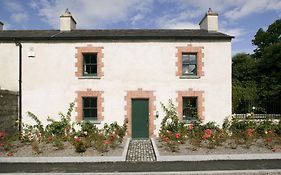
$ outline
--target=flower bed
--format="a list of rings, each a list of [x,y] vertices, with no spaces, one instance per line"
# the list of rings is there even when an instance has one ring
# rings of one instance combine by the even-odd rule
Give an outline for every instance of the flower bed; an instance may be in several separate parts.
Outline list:
[[[208,154],[234,154],[257,153],[270,153],[281,152],[281,122],[270,120],[250,120],[246,119],[240,120],[233,118],[225,119],[222,129],[213,122],[211,122],[204,124],[197,122],[186,124],[179,120],[177,114],[175,107],[170,100],[168,107],[162,105],[162,106],[166,114],[162,122],[159,137],[155,142],[161,155],[173,155]]]
[[[123,126],[118,125],[116,122],[109,125],[105,124],[103,128],[99,129],[93,124],[89,122],[73,123],[70,119],[74,105],[72,102],[66,115],[60,114],[60,120],[58,121],[48,118],[49,124],[44,127],[38,117],[29,111],[28,115],[37,123],[34,125],[23,125],[23,132],[19,135],[7,135],[3,132],[0,132],[0,156],[5,157],[19,156],[32,157],[54,157],[77,156],[121,156],[123,152],[124,146],[123,138],[124,138],[126,131],[126,122],[124,122]]]

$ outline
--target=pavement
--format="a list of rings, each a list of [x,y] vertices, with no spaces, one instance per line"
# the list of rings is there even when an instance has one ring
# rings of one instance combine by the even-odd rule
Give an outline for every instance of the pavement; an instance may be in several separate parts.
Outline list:
[[[128,149],[127,154],[126,161],[131,162],[147,162],[156,161],[156,157],[154,151],[153,146],[150,140],[148,139],[139,139],[137,140],[131,140]]]
[[[119,157],[18,157],[0,158],[0,174],[11,173],[22,174],[26,173],[61,174],[69,173],[84,174],[91,174],[95,173],[102,174],[183,174],[264,174],[281,174],[281,153],[261,154],[207,155],[170,156],[160,156],[156,146],[153,140],[127,140],[123,155]]]
[[[131,172],[145,173],[152,172],[161,174],[165,172],[168,173],[176,172],[180,173],[185,172],[201,173],[203,172],[208,173],[213,171],[218,172],[228,172],[240,170],[241,171],[250,171],[254,172],[266,171],[270,170],[272,173],[277,172],[281,174],[281,160],[222,160],[220,161],[200,161],[190,162],[184,161],[176,162],[104,162],[82,163],[0,163],[0,173],[133,173]]]

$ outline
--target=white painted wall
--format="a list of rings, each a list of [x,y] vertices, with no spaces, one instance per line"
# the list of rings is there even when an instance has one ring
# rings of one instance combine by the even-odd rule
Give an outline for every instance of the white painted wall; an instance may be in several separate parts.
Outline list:
[[[18,91],[18,74],[19,66],[18,68],[19,52],[19,48],[14,44],[16,43],[0,43],[0,88],[3,89],[7,90]]]
[[[160,102],[167,103],[169,98],[175,102],[177,96],[176,91],[189,89],[205,91],[204,95],[205,101],[204,105],[205,109],[204,113],[206,121],[215,121],[221,124],[224,118],[231,114],[231,42],[213,41],[211,42],[125,42],[83,43],[23,43],[23,122],[30,122],[30,119],[26,116],[26,112],[30,111],[38,115],[43,122],[46,123],[47,116],[58,117],[58,112],[66,112],[69,102],[74,102],[76,95],[75,91],[81,91],[89,89],[100,91],[104,91],[104,122],[110,123],[114,121],[123,122],[125,114],[124,108],[125,104],[124,97],[127,90],[136,90],[141,87],[144,90],[154,90],[156,98],[156,107],[159,112],[160,116],[156,121],[158,131],[163,114],[160,104]],[[78,79],[75,75],[76,68],[75,47],[83,47],[89,44],[99,47],[104,47],[103,51],[104,55],[104,75],[100,80],[94,79]],[[177,59],[175,55],[177,51],[176,47],[184,47],[188,44],[195,46],[203,46],[204,59],[204,65],[203,70],[206,74],[199,79],[179,79],[176,75],[176,68],[175,64]],[[0,58],[13,54],[16,59],[16,46],[1,46],[1,50],[5,47],[8,51],[0,53]],[[30,46],[34,48],[36,58],[28,58],[27,56]],[[76,114],[77,113],[73,113],[73,121]],[[159,132],[155,130],[155,135]]]

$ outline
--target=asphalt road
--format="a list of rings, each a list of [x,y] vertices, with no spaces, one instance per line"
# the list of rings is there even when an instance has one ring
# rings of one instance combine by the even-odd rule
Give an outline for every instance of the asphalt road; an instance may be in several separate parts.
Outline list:
[[[277,169],[281,170],[281,160],[228,160],[226,161],[210,161],[188,162],[142,162],[134,163],[122,162],[90,163],[0,163],[0,173],[86,173],[109,172],[166,172],[189,171],[212,171],[235,170],[256,170]]]

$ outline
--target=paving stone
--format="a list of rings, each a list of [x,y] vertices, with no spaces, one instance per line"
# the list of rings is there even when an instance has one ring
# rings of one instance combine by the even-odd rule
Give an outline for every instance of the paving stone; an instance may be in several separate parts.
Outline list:
[[[151,162],[156,161],[156,158],[151,141],[147,139],[140,139],[136,140],[131,140],[129,144],[128,153],[127,151],[126,161],[135,162]]]

